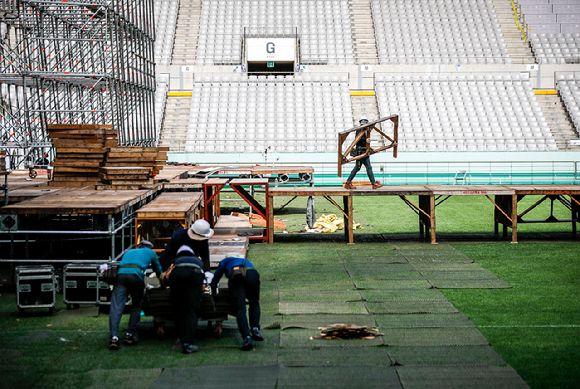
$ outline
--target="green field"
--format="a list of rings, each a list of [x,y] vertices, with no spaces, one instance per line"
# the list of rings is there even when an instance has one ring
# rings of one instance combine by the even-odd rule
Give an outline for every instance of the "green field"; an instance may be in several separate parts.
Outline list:
[[[502,371],[513,368],[531,388],[576,388],[580,379],[580,303],[579,299],[580,247],[572,237],[570,224],[535,224],[519,225],[519,244],[512,244],[493,234],[493,205],[484,197],[453,197],[437,208],[438,245],[426,244],[419,238],[417,216],[398,198],[354,198],[355,220],[364,227],[355,231],[355,245],[346,245],[342,233],[315,235],[297,234],[304,226],[303,204],[299,199],[276,217],[285,222],[294,234],[277,234],[275,245],[251,245],[248,257],[260,271],[262,279],[262,323],[266,340],[247,353],[236,350],[241,341],[234,320],[227,320],[222,340],[215,340],[202,321],[198,335],[199,354],[183,355],[174,344],[175,336],[170,327],[164,340],[156,339],[151,317],[143,317],[140,344],[113,352],[108,351],[108,315],[74,316],[75,311],[66,311],[60,295],[57,316],[50,317],[41,312],[24,317],[18,316],[13,292],[2,292],[0,298],[0,375],[3,388],[98,388],[128,387],[135,388],[192,385],[183,375],[212,371],[211,366],[234,367],[245,366],[244,370],[281,365],[277,387],[285,387],[291,382],[314,388],[316,380],[325,377],[325,387],[360,387],[361,378],[372,388],[375,382],[399,382],[395,370],[406,387],[422,387],[422,381],[412,381],[420,372],[435,383],[438,377],[433,368],[463,374],[462,365],[480,373],[482,362]],[[337,320],[353,321],[358,324],[378,326],[384,335],[371,341],[338,341],[341,347],[308,337],[318,335],[317,325],[331,324]],[[317,216],[337,212],[333,205],[322,199],[316,199]],[[547,218],[550,214],[549,202],[528,215],[531,219]],[[554,215],[569,219],[569,211],[555,202]],[[425,318],[430,320],[453,319],[453,323],[418,325]],[[468,270],[476,274],[465,283],[456,269]],[[441,378],[441,387],[454,387],[452,375]],[[432,315],[404,315],[420,306]],[[241,203],[224,202],[222,208],[237,209]],[[533,204],[537,197],[522,200],[520,207]],[[426,288],[427,281],[440,286],[439,290]],[[444,262],[432,264],[431,258],[447,258]],[[463,287],[449,289],[450,279]],[[289,200],[277,199],[277,206]],[[500,286],[489,289],[489,282]],[[342,381],[331,381],[336,374]],[[129,319],[124,316],[121,329]]]

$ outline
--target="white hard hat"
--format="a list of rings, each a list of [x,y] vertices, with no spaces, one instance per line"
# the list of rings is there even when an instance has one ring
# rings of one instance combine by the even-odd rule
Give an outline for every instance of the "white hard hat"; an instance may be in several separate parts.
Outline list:
[[[178,254],[185,251],[190,252],[192,254],[194,254],[194,252],[191,247],[190,247],[186,245],[182,245],[177,251],[177,255]]]
[[[359,120],[359,122],[360,122],[364,120],[368,122],[368,118],[367,118],[366,114],[362,114]]]
[[[191,239],[198,240],[204,240],[208,239],[213,236],[214,232],[210,227],[209,223],[203,219],[196,220],[188,231],[188,235]]]

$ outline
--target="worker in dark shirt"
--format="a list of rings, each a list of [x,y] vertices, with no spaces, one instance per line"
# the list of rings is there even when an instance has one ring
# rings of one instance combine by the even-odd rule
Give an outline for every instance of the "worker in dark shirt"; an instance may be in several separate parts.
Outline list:
[[[246,351],[251,350],[253,346],[253,340],[258,341],[263,341],[264,339],[260,331],[260,320],[261,312],[259,303],[260,285],[260,279],[259,274],[251,262],[243,258],[229,257],[222,260],[215,272],[211,284],[212,294],[215,294],[219,280],[225,274],[228,279],[229,292],[232,305],[237,321],[238,327],[243,339],[240,349]],[[232,269],[238,266],[246,266],[246,275],[242,278],[236,278],[232,277]],[[249,303],[249,326],[246,314],[246,297]]]
[[[208,222],[202,219],[200,219],[195,221],[189,229],[182,229],[175,232],[166,246],[164,252],[164,259],[163,270],[166,270],[177,253],[177,251],[181,246],[186,245],[192,249],[195,255],[203,260],[203,268],[204,272],[210,271],[209,245],[208,241],[214,233]]]
[[[158,260],[157,254],[152,250],[154,244],[143,239],[139,244],[137,249],[133,249],[129,250],[124,254],[117,271],[117,280],[113,290],[112,294],[109,318],[110,334],[111,334],[109,349],[114,350],[119,349],[119,343],[118,330],[122,315],[129,293],[132,299],[132,305],[129,322],[124,340],[125,345],[133,345],[138,341],[137,332],[140,322],[140,316],[142,308],[141,303],[145,288],[144,277],[145,270],[151,266],[159,279],[161,272],[161,267]]]
[[[197,326],[198,318],[201,314],[201,306],[203,290],[203,284],[205,277],[203,269],[203,263],[199,258],[194,256],[193,250],[188,245],[182,245],[177,251],[177,256],[170,262],[176,266],[170,273],[169,278],[170,293],[172,306],[175,317],[175,321],[179,336],[182,343],[182,352],[188,354],[198,351],[198,347],[193,344],[194,337]]]
[[[351,172],[344,186],[346,189],[356,189],[352,182],[356,175],[363,165],[364,165],[373,189],[377,189],[383,186],[380,182],[375,180],[374,174],[372,170],[372,166],[370,160],[370,156],[366,156],[355,161],[355,166]],[[369,141],[366,136],[366,128],[356,130],[356,137],[362,132],[364,132],[363,136],[360,138],[352,152],[352,155],[356,157],[365,154],[367,150],[367,142]],[[368,118],[364,113],[359,120],[359,124],[363,126],[368,123]]]

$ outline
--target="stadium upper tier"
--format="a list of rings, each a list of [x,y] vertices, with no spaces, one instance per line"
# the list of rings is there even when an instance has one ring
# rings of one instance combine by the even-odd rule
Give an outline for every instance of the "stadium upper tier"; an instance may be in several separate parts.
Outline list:
[[[185,151],[210,153],[217,152],[262,152],[267,149],[274,152],[332,152],[337,150],[337,133],[352,127],[352,118],[348,76],[306,76],[300,77],[273,77],[259,76],[241,77],[219,76],[215,77],[207,76],[194,83]]]
[[[350,15],[347,1],[343,0],[223,0],[203,0],[197,52],[197,65],[242,64],[242,38],[245,27],[275,27],[278,34],[293,34],[296,28],[300,41],[301,64],[354,64]]]
[[[493,4],[492,0],[450,0],[440,1],[418,0],[394,0],[390,1],[371,0],[378,53],[381,64],[496,64],[512,63]]]
[[[172,52],[174,41],[176,24],[179,5],[179,0],[155,0],[154,7],[154,15],[156,28],[155,53],[155,60],[157,64],[164,65],[169,65],[171,61]]]
[[[532,151],[557,150],[556,143],[527,77],[516,75],[453,75],[448,77],[444,75],[409,77],[378,75],[376,85],[376,92],[381,118],[396,113],[400,114],[399,133],[401,151]]]

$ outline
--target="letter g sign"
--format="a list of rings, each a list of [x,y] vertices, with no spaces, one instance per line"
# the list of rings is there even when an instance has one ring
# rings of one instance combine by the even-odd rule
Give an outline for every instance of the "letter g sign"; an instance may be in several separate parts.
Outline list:
[[[266,46],[267,53],[275,53],[275,44],[272,42],[268,42]]]

